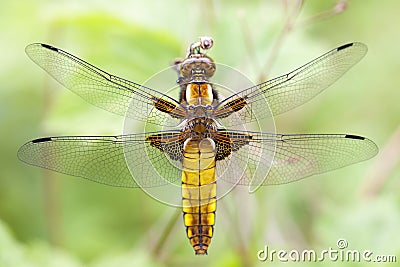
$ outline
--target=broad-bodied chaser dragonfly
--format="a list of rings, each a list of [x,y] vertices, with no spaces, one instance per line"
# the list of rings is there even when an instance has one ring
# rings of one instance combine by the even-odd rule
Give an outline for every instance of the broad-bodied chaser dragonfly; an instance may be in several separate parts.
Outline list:
[[[234,185],[249,185],[252,192],[260,186],[287,183],[366,160],[377,154],[378,149],[374,142],[364,137],[348,134],[277,134],[269,132],[250,131],[237,128],[268,116],[280,114],[305,103],[333,83],[362,58],[368,52],[365,44],[355,42],[346,44],[334,49],[289,73],[262,83],[238,90],[223,100],[212,81],[217,65],[206,53],[213,45],[212,37],[203,37],[191,45],[185,58],[174,62],[174,68],[178,73],[179,100],[150,88],[110,74],[58,48],[45,44],[35,43],[26,47],[26,53],[33,61],[63,85],[90,103],[117,114],[155,125],[175,127],[158,131],[114,136],[68,136],[39,138],[25,144],[18,150],[18,157],[24,162],[55,171],[113,186],[128,187],[155,188],[169,194],[177,194],[183,210],[183,219],[187,235],[196,254],[206,254],[214,232],[216,205],[220,185],[225,182]],[[171,192],[167,189],[172,183],[180,190]]]

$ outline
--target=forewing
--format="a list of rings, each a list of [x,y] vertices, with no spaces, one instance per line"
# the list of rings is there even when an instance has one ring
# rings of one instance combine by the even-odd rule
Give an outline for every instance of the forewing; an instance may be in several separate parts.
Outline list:
[[[222,123],[226,127],[252,122],[258,119],[262,119],[271,115],[266,106],[267,102],[273,116],[283,113],[301,105],[308,101],[314,97],[337,80],[355,64],[363,58],[367,51],[366,45],[357,42],[344,45],[332,50],[301,67],[287,74],[251,87],[233,95],[224,100],[216,107],[215,116],[222,119]],[[233,113],[237,114],[233,119],[226,119]]]
[[[175,151],[180,154],[178,146],[181,144],[173,140],[169,142],[170,138],[177,140],[179,132],[166,131],[153,133],[116,136],[99,136],[91,137],[85,136],[77,137],[73,136],[69,137],[49,137],[37,139],[24,144],[18,151],[18,157],[26,163],[70,175],[85,178],[103,184],[120,187],[147,187],[160,186],[180,179],[181,174],[179,169],[170,163],[177,159],[171,159],[169,151]],[[159,140],[159,147],[164,147],[164,151],[154,146],[154,138],[151,136],[160,136],[155,139]],[[131,171],[136,175],[133,179]]]
[[[136,119],[142,121],[158,125],[175,126],[179,121],[171,121],[171,117],[179,119],[183,116],[184,110],[178,102],[170,97],[154,90],[141,85],[110,74],[60,49],[44,44],[35,43],[27,46],[26,51],[27,55],[38,65],[52,76],[53,78],[88,102],[94,105],[116,114]]]

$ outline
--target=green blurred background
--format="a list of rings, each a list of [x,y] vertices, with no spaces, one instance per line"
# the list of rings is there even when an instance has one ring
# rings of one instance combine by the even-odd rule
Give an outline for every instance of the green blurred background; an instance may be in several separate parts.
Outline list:
[[[281,262],[259,262],[256,252],[266,245],[271,249],[335,249],[338,238],[346,238],[350,249],[371,250],[376,254],[395,255],[400,262],[400,160],[400,91],[399,18],[400,2],[395,0],[379,1],[348,0],[348,7],[342,12],[333,12],[341,4],[333,0],[305,0],[298,11],[298,1],[161,1],[49,1],[18,1],[2,0],[0,8],[1,52],[0,75],[1,84],[0,95],[0,266],[278,266]],[[277,131],[284,133],[346,133],[368,136],[380,146],[380,154],[372,160],[287,185],[263,188],[252,196],[239,189],[218,203],[216,231],[207,257],[196,257],[187,239],[179,211],[153,200],[141,191],[108,187],[81,179],[42,170],[19,162],[16,153],[20,145],[29,140],[47,135],[101,135],[122,133],[123,118],[91,106],[58,84],[29,60],[23,49],[31,42],[44,42],[64,49],[114,74],[141,83],[155,73],[169,66],[174,58],[183,56],[188,45],[202,35],[212,36],[216,42],[210,54],[216,61],[237,68],[255,81],[280,75],[297,67],[339,45],[352,41],[362,41],[370,47],[367,56],[348,73],[325,92],[305,105],[276,118]],[[356,263],[339,262],[344,266],[362,266]],[[314,265],[326,266],[333,263],[327,261]],[[308,266],[310,263],[296,263],[296,266]],[[397,266],[394,262],[384,266]]]

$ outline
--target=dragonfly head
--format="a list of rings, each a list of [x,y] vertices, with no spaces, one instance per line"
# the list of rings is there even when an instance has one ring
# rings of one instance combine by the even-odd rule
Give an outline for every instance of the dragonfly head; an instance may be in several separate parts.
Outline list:
[[[215,72],[216,68],[215,64],[212,58],[208,57],[204,52],[208,50],[213,46],[213,39],[210,37],[200,37],[200,41],[193,43],[189,46],[188,52],[185,59],[179,59],[175,61],[175,65],[178,72],[180,76],[178,83],[187,82],[185,83],[194,82],[207,82],[209,78],[213,76]]]
[[[206,82],[214,75],[216,68],[214,61],[209,57],[203,54],[193,54],[187,58],[183,60],[180,64],[179,69],[180,74],[184,81],[188,82]]]

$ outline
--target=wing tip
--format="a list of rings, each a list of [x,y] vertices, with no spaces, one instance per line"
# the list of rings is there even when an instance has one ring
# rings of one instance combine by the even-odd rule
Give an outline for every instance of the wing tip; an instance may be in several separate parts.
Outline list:
[[[371,140],[365,137],[360,136],[356,135],[347,134],[346,136],[345,134],[345,138],[364,141],[363,143],[369,147],[369,156],[364,159],[365,160],[369,159],[375,156],[379,153],[379,148],[377,144]]]
[[[354,45],[356,43],[352,42],[354,43],[349,43],[342,45],[337,48],[337,52],[338,51],[345,49]]]
[[[57,48],[50,45],[41,43],[40,45],[45,48],[58,52],[58,49]]]
[[[349,134],[345,135],[345,138],[354,139],[363,140],[367,139],[365,137],[354,135]]]
[[[35,51],[34,50],[38,47],[42,47],[46,49],[52,50],[53,51],[57,52],[61,51],[57,48],[47,44],[41,43],[33,43],[28,45],[27,45],[25,49],[25,50],[29,57],[30,56],[32,51],[31,50]]]
[[[33,143],[40,143],[52,141],[52,138],[50,137],[43,137],[45,138],[40,138],[30,141]]]
[[[344,50],[350,47],[355,47],[362,51],[363,51],[363,55],[367,53],[368,49],[367,45],[361,42],[352,42],[350,43],[344,44],[336,48],[336,51],[339,51]]]
[[[29,164],[34,165],[29,159],[28,155],[26,153],[29,149],[31,147],[36,144],[38,144],[52,141],[54,140],[50,137],[42,137],[44,138],[40,138],[32,140],[28,142],[23,145],[18,149],[17,154],[18,159],[24,162]]]

